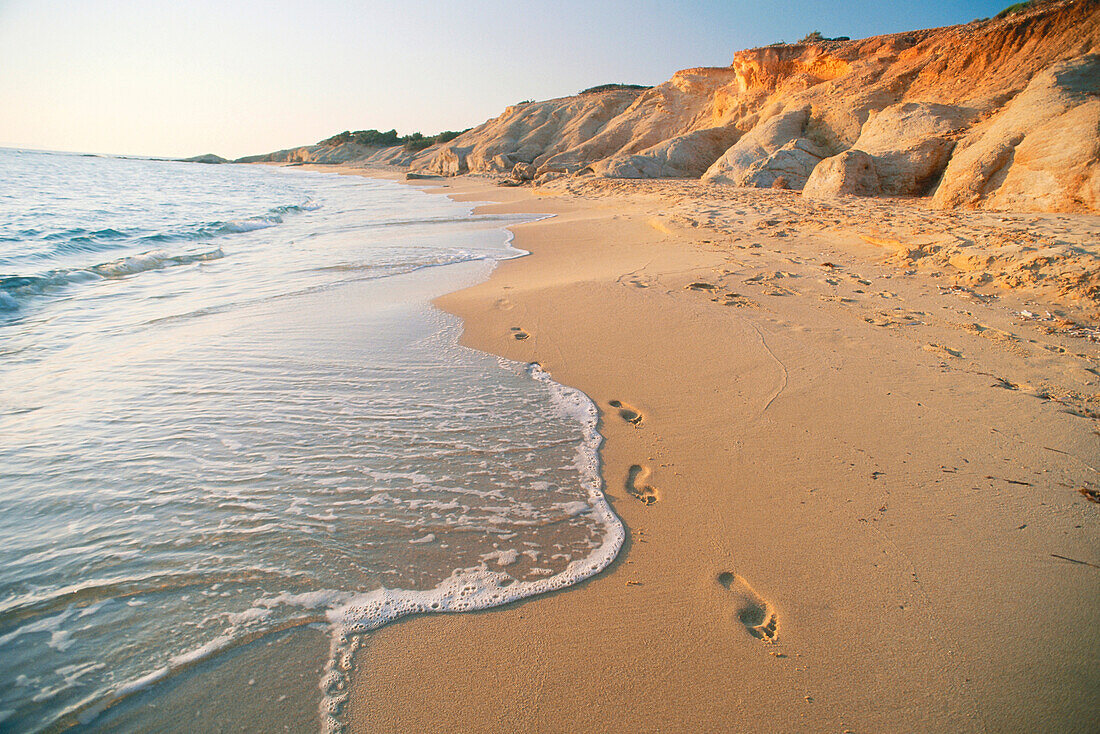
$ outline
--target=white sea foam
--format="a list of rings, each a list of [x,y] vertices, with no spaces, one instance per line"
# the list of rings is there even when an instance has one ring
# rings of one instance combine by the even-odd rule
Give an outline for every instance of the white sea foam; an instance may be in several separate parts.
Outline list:
[[[506,550],[498,550],[487,553],[481,555],[481,560],[486,561],[494,561],[498,566],[505,567],[513,564],[519,559],[519,552],[514,549],[508,549]]]
[[[244,625],[267,620],[271,614],[270,609],[253,607],[239,613],[231,613],[226,615],[227,621],[234,626]]]
[[[171,657],[169,661],[169,670],[176,670],[207,658],[220,651],[232,645],[238,637],[233,634],[225,634],[217,637],[203,645],[190,651]]]
[[[157,682],[166,678],[170,675],[171,669],[167,665],[154,670],[147,674],[123,684],[116,688],[112,697],[113,700],[117,700],[134,693],[145,689]],[[109,704],[109,701],[104,701],[105,705]]]
[[[563,415],[580,423],[584,440],[578,445],[575,459],[589,503],[570,503],[569,511],[590,511],[604,526],[604,539],[590,556],[572,562],[557,575],[550,569],[530,569],[533,574],[547,574],[547,578],[520,581],[503,572],[490,570],[486,565],[458,570],[434,589],[419,591],[381,588],[355,597],[327,611],[332,637],[329,659],[320,685],[323,697],[320,709],[323,729],[326,733],[343,731],[342,711],[348,695],[348,677],[359,635],[411,614],[461,612],[487,609],[574,585],[598,573],[614,561],[625,539],[625,527],[615,514],[603,493],[598,452],[603,440],[597,430],[598,413],[595,404],[581,391],[556,383],[538,364],[528,365],[529,376],[548,388],[553,406]]]

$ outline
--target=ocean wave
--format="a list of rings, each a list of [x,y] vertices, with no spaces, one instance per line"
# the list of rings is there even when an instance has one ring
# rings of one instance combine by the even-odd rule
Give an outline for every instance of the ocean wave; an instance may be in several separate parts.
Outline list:
[[[318,266],[311,269],[316,272],[336,272],[363,273],[369,276],[382,277],[403,274],[424,268],[490,259],[492,255],[466,250],[440,252],[433,256],[391,261],[382,263],[376,261],[368,262],[347,262]]]
[[[75,227],[63,230],[47,231],[36,229],[24,229],[5,235],[0,235],[0,243],[18,243],[25,248],[28,243],[34,248],[38,242],[39,249],[1,257],[0,263],[11,264],[22,261],[35,261],[50,260],[62,256],[106,251],[128,247],[135,240],[139,239],[146,230],[128,230],[111,228],[93,229]]]
[[[113,689],[94,692],[74,704],[59,711],[48,720],[48,727],[57,730],[65,730],[90,724],[107,709],[130,697],[221,653],[252,643],[274,633],[320,623],[323,618],[317,613],[286,621],[275,628],[263,628],[251,631],[235,627],[196,648],[169,658],[165,664],[140,677],[124,682]]]
[[[276,206],[259,215],[224,221],[220,220],[201,222],[161,231],[141,227],[123,228],[107,227],[95,229],[78,227],[49,231],[30,228],[0,234],[0,242],[42,243],[43,247],[35,251],[8,257],[0,257],[0,263],[12,263],[31,260],[35,261],[50,260],[61,256],[121,249],[137,245],[152,245],[175,242],[207,240],[226,235],[244,233],[282,224],[285,216],[315,211],[323,206],[318,202],[308,199],[302,203]]]
[[[537,221],[546,217],[518,214],[462,214],[451,216],[416,218],[404,218],[374,221],[360,226],[364,229],[381,229],[393,227],[404,227],[416,225],[445,225],[464,224],[473,225],[496,224],[516,224]]]
[[[486,609],[572,586],[601,572],[615,560],[625,540],[625,526],[613,510],[604,492],[598,452],[603,440],[597,429],[598,411],[594,402],[582,392],[555,382],[536,362],[526,366],[528,375],[549,390],[552,403],[558,414],[580,423],[583,439],[577,448],[575,459],[587,501],[577,503],[603,527],[603,539],[589,556],[574,560],[561,572],[539,580],[518,580],[503,571],[490,570],[485,566],[455,570],[451,576],[432,590],[378,589],[346,599],[334,598],[329,602],[326,615],[332,637],[329,656],[320,686],[323,696],[320,708],[322,731],[326,733],[344,731],[342,712],[347,699],[353,656],[363,634],[406,616],[429,613],[452,613]]]
[[[220,223],[213,227],[212,231],[219,234],[242,233],[275,226],[283,222],[282,216],[270,214],[267,215]]]
[[[94,238],[103,239],[115,239],[129,236],[127,233],[113,228],[107,228],[95,230],[91,230],[77,227],[59,231],[52,232],[41,237],[42,240],[49,241],[63,240],[67,241],[82,240],[80,239],[89,240]]]
[[[68,268],[49,271],[40,275],[25,276],[21,275],[0,276],[0,311],[17,311],[25,301],[35,297],[47,295],[61,288],[79,283],[104,279],[120,278],[152,270],[220,259],[225,256],[221,247],[210,251],[195,253],[173,254],[163,251],[152,251],[122,258],[84,268]]]
[[[275,226],[282,223],[284,215],[315,211],[321,207],[320,203],[308,200],[302,204],[292,205],[283,205],[271,208],[264,214],[243,219],[212,223],[204,229],[204,234],[221,234],[242,233]]]
[[[305,202],[297,205],[285,205],[276,207],[270,210],[271,213],[278,214],[299,213],[317,211],[323,206],[320,203],[308,198]]]
[[[229,626],[202,643],[169,656],[166,661],[133,677],[119,681],[76,704],[53,720],[53,725],[88,724],[109,707],[130,696],[159,683],[200,662],[285,630],[312,625],[326,630],[330,636],[330,647],[321,682],[320,716],[322,733],[345,731],[344,717],[354,654],[366,633],[403,617],[420,614],[455,613],[486,609],[572,586],[601,572],[615,560],[625,540],[626,530],[604,494],[598,452],[603,440],[597,429],[598,412],[595,404],[583,393],[555,382],[536,364],[528,364],[524,372],[549,392],[553,410],[566,419],[579,423],[582,436],[574,456],[585,498],[558,506],[570,516],[588,515],[601,527],[601,537],[588,555],[574,559],[561,571],[528,581],[498,569],[491,569],[483,557],[480,565],[456,569],[433,588],[420,590],[380,587],[365,591],[321,587],[301,592],[280,591],[253,599],[251,607],[224,615]],[[49,611],[62,614],[72,606]],[[430,542],[427,535],[411,542]]]
[[[331,281],[288,290],[272,295],[266,295],[213,306],[208,306],[190,311],[154,318],[144,322],[145,326],[178,321],[221,313],[245,306],[297,297],[308,294],[332,290],[353,282],[366,281],[405,275],[425,269],[449,265],[490,260],[507,259],[482,253],[460,251],[456,253],[448,253],[433,258],[391,263],[348,263],[312,268],[314,272],[348,273],[347,277],[339,278]]]
[[[159,251],[148,252],[93,266],[86,270],[105,278],[115,278],[167,267],[220,259],[224,257],[224,251],[220,248],[206,252],[191,254],[173,255]]]

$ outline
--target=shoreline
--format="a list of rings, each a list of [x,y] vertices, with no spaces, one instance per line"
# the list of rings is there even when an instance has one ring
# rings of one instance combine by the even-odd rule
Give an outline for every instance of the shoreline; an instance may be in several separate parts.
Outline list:
[[[1087,729],[1095,697],[1096,577],[1088,564],[1097,529],[1095,506],[1074,488],[1096,487],[1095,378],[1095,342],[1016,319],[1004,303],[937,287],[943,279],[873,260],[845,237],[810,228],[790,215],[782,240],[746,225],[741,232],[690,226],[664,214],[685,204],[618,192],[607,199],[582,199],[564,190],[501,189],[487,180],[445,179],[429,189],[463,201],[506,200],[477,211],[557,214],[554,218],[512,227],[515,245],[533,255],[499,264],[487,282],[435,301],[464,320],[463,344],[520,362],[539,362],[557,382],[582,390],[600,406],[605,493],[631,534],[612,570],[571,589],[476,614],[422,616],[382,628],[363,643],[349,705],[350,730],[444,731],[458,722],[479,730],[729,729],[738,730]],[[522,342],[511,337],[513,326],[531,334]],[[1089,218],[1063,218],[1088,230]]]
[[[364,322],[356,317],[376,312],[370,305],[375,297],[387,298],[371,291],[384,291],[391,300],[385,310],[411,308],[398,320],[403,324],[424,321],[433,341],[441,337],[442,352],[451,354],[451,366],[463,367],[477,362],[484,371],[482,385],[490,385],[488,397],[518,387],[494,378],[495,371],[513,373],[524,385],[518,386],[520,394],[532,390],[547,393],[539,410],[553,423],[560,423],[566,437],[575,421],[584,435],[572,456],[565,456],[565,471],[575,460],[581,482],[575,487],[584,491],[598,526],[592,536],[598,545],[586,553],[583,546],[570,555],[575,561],[556,573],[498,578],[495,564],[484,572],[443,574],[437,586],[419,591],[403,588],[356,592],[337,591],[338,585],[329,584],[333,589],[317,590],[318,595],[329,595],[326,601],[316,600],[325,609],[290,625],[267,629],[243,636],[228,632],[218,639],[225,644],[211,644],[178,655],[154,673],[133,679],[90,708],[69,715],[70,724],[79,720],[103,731],[144,726],[156,715],[141,719],[145,707],[167,711],[159,720],[171,720],[178,712],[229,703],[243,695],[261,694],[262,706],[245,706],[228,717],[223,710],[206,720],[224,726],[249,728],[248,721],[265,721],[273,711],[279,711],[277,719],[292,730],[316,730],[316,717],[320,708],[322,730],[340,730],[340,721],[327,718],[327,712],[340,709],[342,693],[346,691],[343,660],[350,658],[358,635],[347,636],[348,628],[371,629],[408,614],[475,609],[497,606],[505,599],[517,599],[564,587],[597,572],[614,560],[624,533],[618,517],[611,517],[602,492],[598,464],[598,448],[603,439],[595,430],[597,407],[575,390],[550,381],[543,371],[524,363],[502,365],[500,360],[488,353],[456,347],[462,324],[459,318],[429,306],[432,296],[452,292],[487,278],[497,257],[511,259],[528,254],[509,245],[512,235],[501,227],[507,221],[526,221],[530,217],[506,217],[498,221],[482,222],[474,239],[467,244],[484,253],[445,269],[431,263],[393,276],[341,284],[331,299],[306,292],[296,295],[292,307],[274,319],[292,340],[299,313],[306,322],[317,321],[309,332],[317,332],[330,322],[338,323],[333,332],[336,351],[378,331],[374,328],[363,329]],[[244,660],[254,661],[257,670],[266,672],[274,666],[285,679],[291,668],[299,674],[321,665],[313,680],[294,687],[294,697],[280,696],[277,705],[266,693],[277,688],[261,691],[253,685],[264,674],[241,677],[221,672],[241,665]],[[458,222],[461,231],[463,222],[474,221],[467,216],[471,207],[425,196],[414,190],[396,188],[396,200],[412,200],[418,207],[409,211],[411,221],[417,218],[416,212],[423,212],[426,221]],[[499,427],[510,440],[509,451],[518,452],[523,448],[523,427],[508,437],[510,421],[524,419],[525,413],[519,410]],[[319,627],[329,629],[324,642],[330,653],[317,656],[296,654],[304,649],[313,652]],[[518,533],[501,533],[502,537],[519,535],[529,540],[518,547],[538,548],[549,556],[550,543],[540,544],[538,535],[525,536],[521,527]],[[224,689],[223,695],[211,699],[195,692],[196,687],[212,685]],[[300,700],[312,694],[323,695],[319,703],[302,708]],[[453,409],[462,406],[464,398],[456,394],[449,398],[442,396],[444,405],[450,401]],[[437,238],[451,227],[423,231],[422,237]],[[325,229],[320,225],[308,225],[304,232],[321,234]],[[424,391],[423,398],[429,403],[436,401],[431,390]],[[272,649],[288,657],[282,661],[272,660]],[[552,492],[540,492],[544,501],[553,503]],[[360,186],[354,180],[344,179],[341,186]],[[247,680],[248,689],[233,691],[243,680]],[[513,565],[517,558],[501,563],[500,568]],[[448,212],[448,216],[440,219],[431,212]],[[538,476],[553,480],[553,476],[540,471]],[[508,507],[489,507],[507,513]],[[551,517],[548,526],[562,522]],[[325,313],[321,320],[310,316],[314,314]],[[367,550],[360,563],[371,557]],[[422,333],[412,343],[422,343]],[[532,450],[541,451],[541,446],[531,445]],[[304,607],[315,610],[309,601]],[[489,527],[502,527],[493,521]],[[474,456],[480,452],[472,445]],[[308,718],[303,726],[302,713]],[[469,562],[457,565],[468,568]],[[315,592],[307,591],[303,599]]]

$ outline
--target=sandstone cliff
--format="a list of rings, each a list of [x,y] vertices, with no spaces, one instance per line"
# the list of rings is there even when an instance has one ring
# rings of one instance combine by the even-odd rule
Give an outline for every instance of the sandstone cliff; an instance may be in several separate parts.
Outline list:
[[[473,172],[509,175],[514,182],[566,175],[590,175],[615,178],[699,178],[716,185],[791,188],[810,196],[932,196],[935,206],[1063,211],[1100,211],[1100,0],[1039,0],[1008,16],[956,26],[866,38],[777,45],[737,52],[730,67],[686,69],[652,89],[612,89],[516,106],[449,142],[413,154],[401,149],[354,150],[314,146],[273,154],[286,161],[387,163],[445,176]]]
[[[362,160],[376,152],[376,149],[349,142],[333,145],[324,143],[277,151],[266,154],[242,157],[233,162],[237,163],[303,163],[336,164]]]

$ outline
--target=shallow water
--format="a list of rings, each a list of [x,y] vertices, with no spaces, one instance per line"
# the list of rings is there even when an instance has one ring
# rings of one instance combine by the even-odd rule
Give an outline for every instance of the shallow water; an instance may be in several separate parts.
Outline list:
[[[322,662],[320,729],[340,729],[350,652],[361,634],[404,614],[482,608],[573,583],[610,563],[622,542],[622,529],[599,492],[595,407],[581,394],[553,383],[535,367],[511,363],[456,345],[461,324],[427,305],[430,298],[486,277],[494,262],[517,255],[502,227],[518,218],[473,216],[468,206],[393,183],[284,169],[186,164],[0,151],[0,178],[11,183],[0,197],[0,570],[0,730],[32,731],[94,721],[104,710],[139,690],[149,697],[179,672],[280,631],[308,625],[330,636],[328,659]]]

